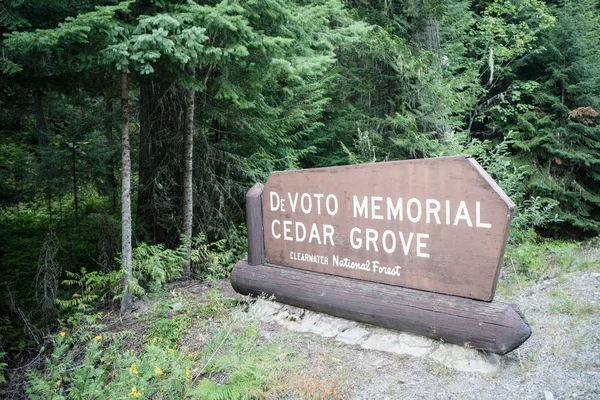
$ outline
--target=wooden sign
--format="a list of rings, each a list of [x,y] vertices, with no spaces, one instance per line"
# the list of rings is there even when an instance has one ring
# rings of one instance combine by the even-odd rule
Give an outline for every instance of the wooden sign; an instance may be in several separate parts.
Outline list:
[[[261,224],[264,237],[264,262],[322,273],[489,301],[493,299],[514,205],[475,160],[465,156],[359,165],[272,173],[262,189],[262,221],[255,221]]]
[[[501,265],[514,205],[475,160],[467,157],[441,158],[272,173],[265,185],[257,184],[247,193],[248,258],[238,262],[231,273],[231,285],[241,294],[272,295],[280,302],[349,319],[426,336],[503,355],[517,348],[531,336],[531,328],[516,306],[492,301]]]

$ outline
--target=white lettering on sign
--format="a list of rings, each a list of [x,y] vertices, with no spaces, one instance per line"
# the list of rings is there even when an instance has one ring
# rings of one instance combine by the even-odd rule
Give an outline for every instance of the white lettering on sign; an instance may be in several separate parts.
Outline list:
[[[440,225],[441,224],[439,216],[439,213],[441,206],[439,201],[434,199],[427,199],[426,202],[426,223],[431,223],[431,219],[432,215],[435,218],[436,224]]]
[[[333,255],[333,266],[350,269],[354,269],[366,271],[371,271],[371,262],[367,260],[368,261],[362,262],[356,262],[348,258],[341,258],[337,255]]]
[[[327,265],[329,264],[329,260],[327,256],[322,256],[317,254],[290,252],[289,255],[290,260],[307,262],[312,263]]]
[[[273,238],[278,239],[282,238],[287,241],[303,242],[306,240],[307,230],[305,224],[299,221],[284,220],[283,222],[274,218],[271,224],[271,233]],[[312,223],[308,231],[308,243],[314,243],[335,246],[333,239],[335,231],[333,226],[328,224],[320,224]]]
[[[388,197],[387,200],[387,220],[396,220],[403,221],[402,204],[402,198],[398,198],[395,204],[394,204],[392,199]]]
[[[490,229],[492,228],[492,225],[489,223],[482,223],[481,220],[481,205],[479,201],[477,201],[476,204],[476,227],[478,227]]]
[[[392,267],[381,265],[379,261],[373,260],[369,260],[362,262],[358,262],[348,258],[342,258],[338,255],[333,255],[332,265],[335,267],[371,272],[374,274],[381,274],[399,277],[401,271],[401,267],[397,265]]]
[[[492,300],[498,278],[515,205],[474,159],[463,156],[423,160],[413,160],[271,173],[264,186],[256,185],[248,194],[252,243],[252,261],[327,274],[488,301]]]
[[[287,199],[292,213],[296,213],[300,211],[304,214],[316,213],[317,215],[321,215],[324,208],[329,216],[335,216],[338,211],[338,201],[336,196],[332,194],[325,195],[321,193],[309,194],[311,193],[293,193],[287,192]],[[270,211],[281,211],[286,212],[286,199],[281,197],[277,192],[270,191],[269,196],[269,206]]]
[[[456,216],[454,220],[454,225],[457,226],[460,220],[465,220],[465,221],[469,227],[473,227],[471,220],[466,204],[463,200],[459,204],[458,210],[456,214]]]
[[[353,197],[353,217],[356,218],[361,217],[366,218],[367,210],[368,207],[367,202],[367,196],[364,196],[362,202],[358,204],[358,198],[355,194]]]
[[[402,197],[394,198],[386,197],[384,202],[382,197],[378,196],[364,196],[360,198],[354,194],[352,198],[353,205],[352,209],[354,218],[360,218],[376,220],[403,221],[405,216],[411,223],[420,223],[424,218],[426,223],[440,225],[444,224],[457,226],[460,224],[465,224],[469,227],[473,227],[471,215],[475,215],[475,227],[480,228],[492,229],[492,224],[481,221],[481,203],[478,201],[473,204],[468,204],[464,200],[455,205],[448,200],[443,201],[445,206],[443,212],[440,200],[434,199],[425,199],[424,202],[417,198],[411,198],[405,203]],[[469,211],[469,206],[475,206],[475,212]],[[385,212],[381,211],[382,204],[385,204]]]
[[[407,221],[413,224],[421,223],[454,226],[465,226],[470,228],[491,229],[493,224],[482,221],[482,207],[479,201],[468,203],[464,201],[452,202],[448,200],[409,198],[405,202],[403,197],[362,196],[352,195],[352,216],[356,219],[400,221]],[[430,258],[430,250],[426,244],[430,234],[412,231],[388,230],[380,231],[371,227],[361,228],[355,226],[350,229],[349,236],[350,247],[356,250],[364,250],[375,253],[398,254],[423,258]],[[316,214],[324,217],[338,215],[339,202],[335,194],[286,192],[285,196],[270,190],[269,195],[269,211],[292,212],[285,217],[291,218],[291,214]],[[270,232],[272,237],[277,240],[308,243],[334,247],[336,233],[333,225],[324,223],[312,223],[308,226],[302,222],[291,219],[280,220],[275,218],[271,223]],[[398,276],[400,267],[382,267],[382,274]],[[328,264],[327,262],[307,261],[309,257],[290,252],[290,259],[295,260]],[[347,268],[345,259],[334,258],[334,265]],[[366,270],[372,271],[376,270],[374,261],[369,264],[363,263]]]
[[[328,194],[326,202],[327,212],[330,216],[334,216],[337,214],[338,210],[338,204],[337,197],[332,194]]]
[[[362,249],[364,245],[367,251],[371,251],[379,252],[379,243],[384,251],[389,254],[395,253],[398,247],[397,244],[400,243],[404,255],[409,255],[411,248],[414,242],[413,253],[418,257],[429,258],[430,255],[421,251],[421,249],[426,247],[424,240],[429,238],[429,234],[410,232],[406,234],[400,231],[395,232],[390,230],[384,231],[380,239],[377,230],[369,228],[365,229],[365,234],[363,235],[362,230],[357,227],[353,227],[350,232],[350,244],[352,248],[357,250]],[[413,241],[416,235],[416,239],[413,243]]]
[[[384,274],[394,276],[400,276],[400,271],[401,267],[399,266],[391,267],[387,267],[380,265],[378,261],[373,261],[373,272],[376,273]]]

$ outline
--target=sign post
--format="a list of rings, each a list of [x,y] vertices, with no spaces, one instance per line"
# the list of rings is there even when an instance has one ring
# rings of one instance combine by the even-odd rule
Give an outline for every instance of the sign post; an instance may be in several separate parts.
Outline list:
[[[467,157],[447,157],[434,159],[402,161],[272,173],[264,186],[257,184],[247,194],[249,257],[236,265],[231,278],[233,287],[242,293],[273,294],[278,301],[360,321],[434,337],[459,344],[469,343],[493,352],[504,353],[518,347],[532,333],[519,311],[510,306],[492,302],[494,295],[510,225],[514,204],[474,159]],[[252,283],[263,272],[265,281]],[[468,321],[473,322],[474,332],[468,332]]]

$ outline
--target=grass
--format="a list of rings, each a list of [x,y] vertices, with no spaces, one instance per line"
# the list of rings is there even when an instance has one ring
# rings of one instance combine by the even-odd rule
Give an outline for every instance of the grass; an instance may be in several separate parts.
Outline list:
[[[197,303],[194,307],[192,313],[195,318],[204,319],[218,319],[225,316],[237,305],[236,301],[229,299],[223,299],[219,293],[217,285],[213,285],[208,292],[205,299]]]
[[[260,335],[257,321],[239,308],[233,309],[235,302],[221,297],[216,287],[203,293],[183,296],[175,290],[165,291],[152,302],[144,315],[133,318],[130,324],[136,326],[136,334],[121,335],[113,331],[95,331],[91,339],[82,341],[79,332],[64,331],[52,337],[52,353],[43,369],[29,369],[26,386],[28,396],[34,399],[65,397],[74,399],[113,398],[192,398],[215,399],[281,398],[333,399],[343,398],[339,377],[329,377],[280,342],[269,342]],[[174,311],[168,306],[179,301],[184,306]],[[190,343],[185,341],[204,337],[204,343]],[[207,333],[200,336],[190,334],[195,328]],[[194,326],[194,320],[201,320],[201,324]]]
[[[442,363],[438,361],[433,361],[433,360],[427,363],[427,368],[429,372],[433,375],[437,377],[445,377],[449,376],[456,375],[456,370],[454,370],[448,367]]]
[[[569,273],[583,271],[600,271],[600,255],[592,250],[596,244],[592,242],[582,244],[569,241],[543,239],[536,241],[530,241],[517,245],[508,245],[506,251],[503,279],[499,283],[496,291],[500,294],[507,297],[513,296],[517,291],[534,285],[548,278],[554,278],[563,279]]]
[[[523,354],[520,348],[515,350],[519,364],[519,373],[521,377],[522,382],[526,381],[535,368],[539,367],[539,363],[537,361],[539,354],[541,350],[541,346],[533,349],[530,349]]]
[[[569,297],[558,290],[554,290],[549,295],[555,299],[550,302],[550,312],[557,314],[564,314],[574,316],[587,316],[592,315],[595,311],[594,306],[581,300]]]
[[[188,332],[188,326],[190,322],[190,316],[183,314],[174,316],[171,318],[159,318],[151,322],[146,333],[146,341],[165,346],[170,346],[174,344]]]

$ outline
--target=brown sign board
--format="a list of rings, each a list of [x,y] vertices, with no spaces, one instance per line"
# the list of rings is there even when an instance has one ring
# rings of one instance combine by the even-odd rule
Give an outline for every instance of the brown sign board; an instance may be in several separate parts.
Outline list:
[[[265,262],[294,268],[446,294],[489,301],[493,299],[511,220],[514,204],[475,160],[462,156],[380,163],[271,173],[262,192],[262,204]]]

